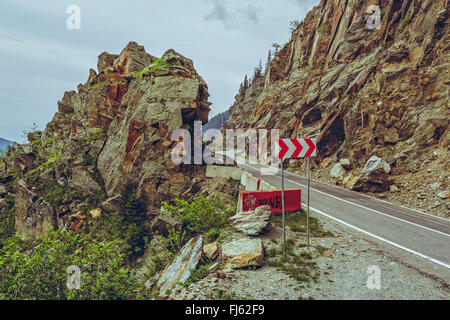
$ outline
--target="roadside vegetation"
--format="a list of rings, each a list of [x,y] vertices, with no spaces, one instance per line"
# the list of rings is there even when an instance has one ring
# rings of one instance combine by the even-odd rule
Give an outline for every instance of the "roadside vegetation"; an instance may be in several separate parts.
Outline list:
[[[279,244],[278,240],[274,238],[271,239],[271,243],[265,253],[268,265],[276,268],[282,271],[301,284],[308,285],[310,281],[318,282],[320,271],[314,258],[321,256],[328,248],[318,245],[315,246],[311,245],[309,252],[307,249],[306,239],[303,239],[307,231],[307,221],[306,213],[301,210],[294,212],[286,213],[285,220],[286,227],[292,233],[296,234],[296,236],[290,236],[286,241],[286,257],[284,253],[283,243]],[[310,217],[310,237],[331,237],[334,235],[329,231],[324,230],[317,218]],[[274,214],[271,219],[271,223],[278,227],[282,227],[282,214]]]

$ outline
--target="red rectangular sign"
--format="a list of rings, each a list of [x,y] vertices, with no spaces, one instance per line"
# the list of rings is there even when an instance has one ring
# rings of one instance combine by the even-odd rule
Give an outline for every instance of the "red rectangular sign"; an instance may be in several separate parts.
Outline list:
[[[282,199],[281,190],[274,190],[272,191],[241,191],[242,203],[242,211],[244,212],[252,210],[260,206],[267,205],[271,206],[272,212],[282,212]],[[301,209],[301,189],[286,189],[284,193],[285,201],[285,211],[293,211]]]

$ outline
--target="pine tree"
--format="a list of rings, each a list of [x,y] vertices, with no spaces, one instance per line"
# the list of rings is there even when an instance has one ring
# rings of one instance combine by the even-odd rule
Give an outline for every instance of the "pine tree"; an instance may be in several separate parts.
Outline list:
[[[146,242],[148,239],[149,231],[146,226],[145,222],[147,218],[145,209],[140,204],[136,197],[136,189],[129,183],[127,183],[122,193],[122,204],[121,221],[122,235],[129,247],[128,254],[128,258],[132,261],[143,254]]]
[[[275,52],[276,54],[281,47],[278,43],[273,43],[272,46],[275,50]]]

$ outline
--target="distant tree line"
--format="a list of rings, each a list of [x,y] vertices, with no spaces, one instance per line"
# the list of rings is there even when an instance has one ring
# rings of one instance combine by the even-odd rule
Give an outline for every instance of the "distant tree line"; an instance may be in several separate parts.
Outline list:
[[[228,112],[229,111],[225,111],[225,112],[220,113],[215,116],[209,120],[207,124],[203,126],[203,132],[204,132],[209,129],[219,129],[222,127],[223,123],[227,121],[229,117]]]

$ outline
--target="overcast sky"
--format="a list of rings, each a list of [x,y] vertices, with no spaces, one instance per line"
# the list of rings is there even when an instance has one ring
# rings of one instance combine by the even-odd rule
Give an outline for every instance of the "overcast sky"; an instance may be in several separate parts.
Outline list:
[[[89,68],[96,69],[97,57],[102,52],[119,53],[131,40],[145,46],[146,51],[155,56],[161,56],[167,49],[172,48],[194,61],[194,66],[208,84],[212,106],[211,116],[228,109],[232,103],[245,74],[251,74],[261,58],[264,62],[273,41],[282,44],[290,38],[289,23],[293,19],[302,20],[306,14],[320,0],[178,0],[174,1],[114,0],[20,0],[0,0],[0,137],[23,142],[22,131],[37,123],[40,130],[50,121],[57,109],[57,103],[65,91],[76,90],[77,84],[87,82]],[[81,28],[77,30],[68,30],[66,22],[70,15],[66,11],[71,4],[79,6],[81,13]]]

